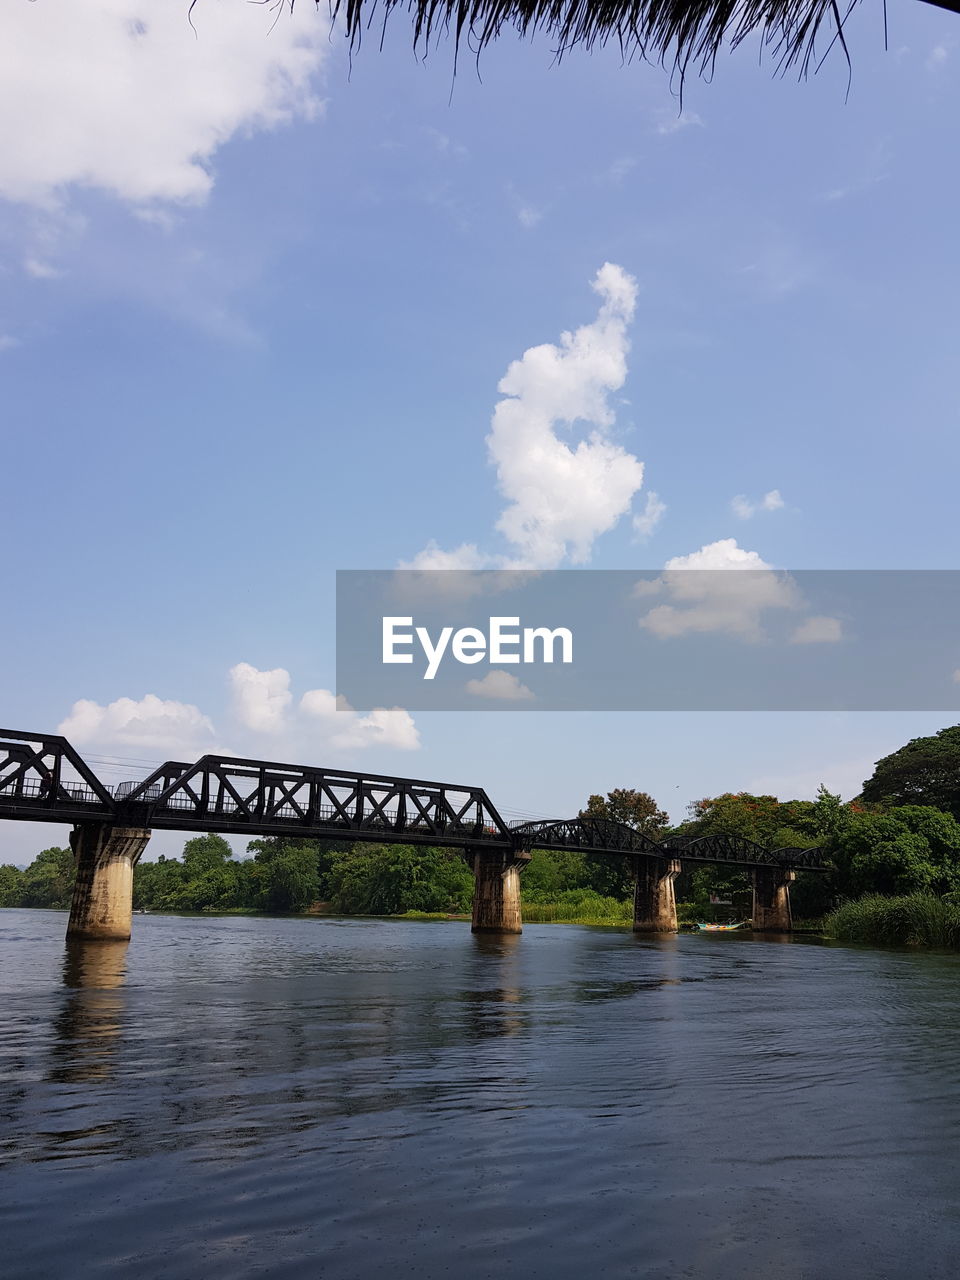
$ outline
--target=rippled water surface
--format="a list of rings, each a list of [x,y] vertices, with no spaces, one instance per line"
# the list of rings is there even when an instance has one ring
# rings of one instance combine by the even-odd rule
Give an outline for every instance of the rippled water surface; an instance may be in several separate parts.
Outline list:
[[[0,1269],[13,1278],[310,1276],[330,1280],[630,1276],[667,1280],[946,1278],[960,1275],[960,1021],[957,1016],[958,957],[890,953],[731,936],[641,940],[624,931],[533,925],[519,939],[477,939],[465,925],[311,919],[137,917],[132,944],[92,944],[67,954],[61,913],[0,910]]]

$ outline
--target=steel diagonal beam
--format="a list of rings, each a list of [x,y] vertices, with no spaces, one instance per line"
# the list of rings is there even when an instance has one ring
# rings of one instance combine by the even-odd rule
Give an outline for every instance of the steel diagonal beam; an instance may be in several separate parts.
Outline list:
[[[321,793],[336,812],[337,816],[348,826],[353,826],[354,820],[346,807],[356,802],[356,788],[350,792],[346,799],[341,801],[333,789],[332,784],[321,778],[320,787]]]
[[[26,745],[40,743],[43,752],[35,753],[38,761],[49,754],[54,756],[54,780],[59,786],[62,762],[66,760],[74,770],[82,782],[90,789],[105,808],[112,812],[114,808],[114,799],[107,789],[78,754],[66,738],[59,735],[48,735],[5,729],[0,729],[0,741],[14,742]],[[47,766],[40,764],[41,770]]]

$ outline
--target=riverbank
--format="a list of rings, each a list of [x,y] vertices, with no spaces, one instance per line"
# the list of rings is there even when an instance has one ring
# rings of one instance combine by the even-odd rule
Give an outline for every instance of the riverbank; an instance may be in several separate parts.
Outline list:
[[[824,920],[824,933],[833,940],[885,946],[891,945],[946,950],[960,950],[960,905],[932,895],[914,894],[896,897],[868,896],[841,906]]]

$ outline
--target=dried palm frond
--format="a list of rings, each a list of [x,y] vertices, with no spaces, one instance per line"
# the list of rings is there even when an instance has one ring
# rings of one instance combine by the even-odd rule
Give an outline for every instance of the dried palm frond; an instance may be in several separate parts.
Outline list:
[[[476,54],[511,27],[523,37],[544,33],[554,41],[557,58],[579,45],[587,49],[613,41],[626,59],[636,57],[671,65],[683,76],[692,65],[702,74],[711,74],[718,53],[726,42],[734,49],[754,32],[759,33],[762,47],[771,51],[780,72],[797,65],[802,76],[819,67],[829,50],[838,45],[850,65],[844,26],[859,0],[326,0],[333,19],[342,14],[352,49],[360,44],[362,33],[378,21],[382,40],[388,18],[395,9],[405,9],[413,19],[415,48],[425,54],[439,33],[453,34],[457,51],[464,39]],[[275,10],[293,9],[298,0],[252,0]],[[925,0],[935,6],[960,14],[960,0]],[[817,50],[817,36],[823,36],[822,53]],[[200,0],[189,0],[191,13]],[[883,0],[885,30],[887,2]]]
[[[523,37],[543,33],[555,42],[557,57],[580,45],[587,49],[613,41],[627,59],[634,56],[675,66],[682,73],[691,67],[708,74],[725,42],[734,48],[756,31],[782,71],[796,64],[804,75],[836,44],[845,52],[844,24],[859,0],[328,0],[334,15],[342,14],[352,46],[358,46],[362,33],[376,22],[383,27],[394,9],[404,9],[412,15],[415,47],[425,52],[439,32],[452,33],[457,49],[464,40],[477,53],[511,27]],[[822,36],[822,53],[817,50],[817,36]]]

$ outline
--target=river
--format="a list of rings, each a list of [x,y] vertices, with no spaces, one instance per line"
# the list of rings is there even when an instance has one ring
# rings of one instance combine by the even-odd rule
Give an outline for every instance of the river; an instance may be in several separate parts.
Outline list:
[[[0,1266],[12,1280],[125,1276],[151,1278],[320,1277],[324,1280],[639,1277],[649,1280],[890,1280],[955,1278],[960,1230],[960,958],[728,936],[643,939],[621,930],[531,924],[520,938],[474,938],[464,923],[244,917],[136,916],[132,944],[100,944],[66,955],[63,913],[5,909],[0,916]]]

